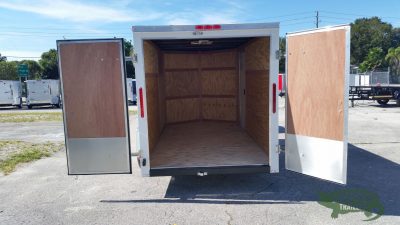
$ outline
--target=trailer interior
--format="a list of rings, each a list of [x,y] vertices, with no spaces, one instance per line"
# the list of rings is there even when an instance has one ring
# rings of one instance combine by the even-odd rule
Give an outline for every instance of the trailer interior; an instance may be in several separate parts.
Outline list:
[[[270,37],[253,37],[251,38],[193,39],[143,40],[146,93],[146,100],[148,128],[150,163],[150,169],[154,170],[201,167],[258,166],[268,167],[269,159],[269,87]]]

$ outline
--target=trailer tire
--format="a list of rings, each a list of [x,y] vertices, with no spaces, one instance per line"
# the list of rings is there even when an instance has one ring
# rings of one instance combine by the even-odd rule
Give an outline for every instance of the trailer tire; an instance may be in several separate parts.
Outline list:
[[[27,105],[28,109],[32,109],[32,105],[28,105],[28,107]]]
[[[378,104],[382,105],[386,105],[389,101],[389,99],[379,99],[381,100],[377,100]]]
[[[397,99],[396,101],[396,105],[400,107],[400,99]]]

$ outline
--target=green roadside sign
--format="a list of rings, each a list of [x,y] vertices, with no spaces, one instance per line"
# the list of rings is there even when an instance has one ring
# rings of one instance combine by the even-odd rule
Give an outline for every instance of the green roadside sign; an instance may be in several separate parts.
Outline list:
[[[18,75],[21,77],[28,77],[29,72],[28,67],[28,65],[26,64],[21,64],[19,65],[18,66]]]

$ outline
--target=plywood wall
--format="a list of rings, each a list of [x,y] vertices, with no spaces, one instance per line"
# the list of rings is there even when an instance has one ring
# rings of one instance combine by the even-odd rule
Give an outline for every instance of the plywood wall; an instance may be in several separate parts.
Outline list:
[[[147,110],[148,132],[149,142],[149,146],[150,154],[154,149],[154,148],[163,129],[165,124],[165,113],[164,106],[165,102],[164,98],[165,94],[163,73],[161,73],[161,60],[158,48],[150,41],[144,41],[143,45],[144,55],[145,76],[147,103],[146,101]]]
[[[268,155],[269,147],[269,67],[270,45],[270,37],[263,37],[251,40],[244,48],[245,68],[245,90],[246,88],[245,97],[245,128],[248,133],[262,148]]]
[[[165,75],[166,105],[166,123],[174,123],[197,120],[210,120],[237,121],[238,109],[237,97],[238,89],[238,73],[237,69],[238,59],[236,50],[227,50],[229,51],[195,52],[165,52],[163,55],[164,63],[163,67]],[[185,108],[190,106],[190,109]]]
[[[287,87],[288,91],[287,100],[287,132],[292,134],[322,138],[343,141],[344,117],[344,99],[344,89],[345,53],[346,45],[345,30],[335,30],[328,32],[320,32],[316,33],[292,36],[288,36],[288,80]]]
[[[99,42],[97,43],[75,43],[61,44],[59,49],[63,88],[64,94],[63,99],[65,107],[67,134],[69,138],[85,138],[126,137],[126,124],[124,94],[122,85],[124,77],[121,68],[121,45],[117,42]]]

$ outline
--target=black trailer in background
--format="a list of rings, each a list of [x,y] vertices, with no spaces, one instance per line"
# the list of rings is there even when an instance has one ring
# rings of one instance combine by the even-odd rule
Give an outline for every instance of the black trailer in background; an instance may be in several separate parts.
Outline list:
[[[351,102],[353,108],[354,106],[354,101],[361,100],[376,100],[379,104],[383,105],[387,104],[390,100],[396,100],[397,107],[398,106],[400,106],[400,83],[395,85],[373,86],[350,86],[349,91],[349,99]]]

